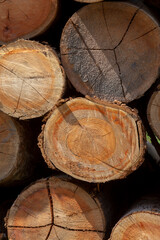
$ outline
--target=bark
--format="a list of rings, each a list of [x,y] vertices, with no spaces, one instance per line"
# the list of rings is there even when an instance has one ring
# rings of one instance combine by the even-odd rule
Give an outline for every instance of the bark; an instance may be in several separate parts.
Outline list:
[[[0,76],[1,74],[0,83],[0,100],[1,102],[0,109],[11,116],[21,119],[27,119],[39,117],[43,115],[52,108],[61,97],[63,93],[65,85],[65,78],[64,73],[59,60],[55,52],[48,46],[43,45],[37,42],[24,40],[21,40],[14,42],[0,48]]]
[[[0,3],[0,44],[3,44],[20,38],[24,38],[28,39],[33,37],[45,31],[56,18],[58,12],[59,4],[59,0],[27,0],[29,1],[21,0],[22,1],[17,0],[13,0],[9,1],[5,0],[1,0]]]
[[[26,240],[30,239],[49,240],[53,239],[57,240],[64,239],[62,240],[74,239],[81,240],[85,239],[90,240],[98,240],[103,239],[106,225],[104,215],[100,204],[96,198],[91,197],[91,195],[77,185],[70,182],[64,178],[51,177],[47,179],[42,179],[33,184],[21,193],[15,201],[8,214],[6,219],[6,223],[9,239]]]
[[[142,123],[135,111],[125,106],[120,106],[116,104],[103,103],[98,101],[96,102],[82,98],[77,98],[69,101],[56,108],[50,115],[46,123],[42,128],[42,132],[39,137],[39,146],[49,167],[53,168],[55,167],[68,174],[78,179],[90,182],[105,182],[114,179],[124,178],[138,167],[143,161],[143,157],[145,145],[144,140],[144,135]]]
[[[60,45],[62,62],[67,75],[69,79],[72,83],[76,90],[85,95],[93,96],[110,101],[116,100],[124,102],[129,102],[142,96],[150,87],[155,81],[159,74],[158,70],[160,66],[160,56],[156,53],[159,51],[160,37],[160,30],[158,24],[151,15],[141,8],[125,2],[103,2],[101,3],[89,4],[73,14],[66,24],[62,33]]]

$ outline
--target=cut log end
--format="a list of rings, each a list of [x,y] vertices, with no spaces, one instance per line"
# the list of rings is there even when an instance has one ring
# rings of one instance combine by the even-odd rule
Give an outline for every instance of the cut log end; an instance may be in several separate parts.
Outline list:
[[[110,240],[130,240],[134,239],[141,240],[139,239],[148,240],[152,239],[156,240],[160,240],[160,211],[159,198],[151,196],[140,200],[136,205],[132,207],[128,213],[123,217],[120,220],[115,226],[112,231],[111,235]]]
[[[147,114],[148,120],[151,127],[154,132],[154,133],[160,140],[160,84],[157,88],[157,90],[153,93],[148,105]]]
[[[105,225],[104,216],[100,207],[86,191],[76,185],[65,180],[59,179],[52,177],[53,178],[40,180],[21,193],[9,211],[6,222],[9,239],[12,239],[13,235],[15,240],[40,239],[38,240],[53,239],[57,240],[62,239],[77,239],[99,240],[103,239],[105,232]]]
[[[0,183],[2,183],[7,180],[7,179],[10,175],[10,174],[15,167],[17,159],[17,155],[19,150],[19,146],[20,142],[19,135],[17,131],[17,129],[12,119],[4,113],[0,112]]]
[[[3,44],[23,37],[28,39],[37,35],[44,31],[55,19],[58,11],[58,0],[30,0],[26,1],[24,0],[18,1],[20,0],[9,1],[3,0],[5,1],[0,1],[0,43]]]
[[[141,122],[136,114],[127,108],[112,104],[104,105],[100,104],[81,98],[76,98],[78,99],[71,100],[54,110],[52,114],[47,121],[43,131],[43,140],[42,151],[47,157],[46,162],[51,167],[53,165],[62,171],[76,178],[90,182],[103,182],[119,178],[123,178],[139,166],[143,160],[144,146],[143,132]]]
[[[85,95],[93,96],[110,101],[116,100],[127,103],[142,96],[147,89],[154,83],[158,75],[160,64],[160,56],[156,55],[159,50],[160,38],[160,30],[157,22],[148,13],[133,5],[123,2],[103,2],[101,3],[89,4],[78,11],[69,19],[65,26],[61,37],[61,41],[60,45],[62,62],[67,75],[69,79],[77,90],[78,91]]]
[[[0,109],[6,113],[14,117],[22,119],[27,119],[32,118],[39,117],[43,115],[52,108],[61,97],[63,93],[64,89],[65,81],[65,77],[58,58],[56,54],[50,47],[40,44],[36,42],[23,40],[18,41],[7,45],[0,48],[0,72],[1,76],[0,81],[0,98],[1,102]]]

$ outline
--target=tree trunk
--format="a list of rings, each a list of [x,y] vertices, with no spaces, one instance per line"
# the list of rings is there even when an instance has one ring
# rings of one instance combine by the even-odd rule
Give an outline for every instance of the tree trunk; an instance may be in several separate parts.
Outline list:
[[[155,198],[153,197],[149,197],[151,198],[145,198],[138,202],[137,205],[132,208],[116,225],[113,230],[111,235],[110,240],[122,240],[141,239],[145,240],[150,239],[159,240],[160,238],[160,204],[159,197]]]
[[[27,128],[23,127],[20,123],[15,120],[2,112],[0,112],[0,185],[7,185],[22,184],[24,180],[25,180],[30,177],[33,172],[35,162],[33,159],[34,156],[33,151],[34,151],[32,143],[32,139],[30,139],[30,133]]]
[[[152,95],[149,102],[147,111],[147,115],[149,123],[155,135],[160,139],[160,85],[159,85]]]
[[[21,119],[27,119],[32,118],[39,117],[43,115],[52,108],[61,97],[64,91],[65,79],[63,69],[62,69],[58,58],[56,54],[49,46],[45,46],[36,42],[23,40],[20,40],[13,43],[7,45],[0,48],[0,100],[1,102],[0,109],[4,112],[14,117]]]
[[[26,38],[28,39],[37,35],[45,31],[48,26],[55,20],[58,11],[59,1],[60,0],[26,0],[28,1],[23,0],[19,1],[20,0],[13,0],[9,1],[5,0],[1,0],[0,3],[0,44],[2,44],[13,41],[14,40],[20,38]]]
[[[65,26],[61,37],[61,41],[60,45],[62,62],[67,75],[69,79],[72,83],[76,90],[85,95],[93,96],[110,101],[118,100],[124,102],[129,102],[142,96],[155,81],[159,73],[158,71],[160,66],[160,55],[156,54],[159,50],[160,40],[160,30],[158,24],[153,17],[139,7],[123,2],[103,2],[101,3],[91,4],[84,7],[77,12],[70,18]]]
[[[59,240],[61,239],[66,240],[81,240],[85,239],[90,240],[99,240],[104,238],[106,223],[101,206],[96,198],[91,197],[87,192],[77,185],[67,181],[67,179],[52,177],[51,178],[39,180],[20,194],[12,206],[6,219],[6,223],[9,239],[20,240],[36,239],[41,240],[52,240],[50,239]]]
[[[78,98],[69,101],[54,110],[47,121],[39,138],[39,146],[48,165],[50,167],[54,166],[64,172],[78,179],[90,182],[105,182],[113,179],[117,179],[125,177],[139,166],[143,162],[144,144],[144,136],[142,124],[137,114],[126,106],[119,106],[116,104],[111,104],[107,103],[101,104],[82,98]]]

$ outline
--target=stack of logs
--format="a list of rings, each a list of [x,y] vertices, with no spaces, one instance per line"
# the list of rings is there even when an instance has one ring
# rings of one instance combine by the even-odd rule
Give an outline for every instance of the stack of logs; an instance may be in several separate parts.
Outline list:
[[[159,145],[160,133],[160,84],[159,80],[160,60],[160,32],[159,23],[156,17],[160,1],[155,1],[156,7],[149,1],[136,1],[128,2],[93,0],[43,0],[15,1],[1,0],[0,5],[0,145],[0,187],[2,195],[0,202],[0,239],[19,240],[54,240],[101,240],[160,239],[160,210],[159,173],[160,149]],[[146,142],[146,130],[151,138],[152,144]]]

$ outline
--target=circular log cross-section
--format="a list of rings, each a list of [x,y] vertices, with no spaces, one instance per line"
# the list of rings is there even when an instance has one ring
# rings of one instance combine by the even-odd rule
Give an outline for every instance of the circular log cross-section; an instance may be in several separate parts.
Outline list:
[[[149,205],[144,202],[142,205],[141,201],[138,206],[132,209],[130,213],[126,214],[116,225],[113,229],[112,232],[111,237],[108,239],[113,240],[134,240],[132,239],[138,240],[142,240],[140,239],[147,240],[159,240],[160,238],[160,208],[159,201],[157,198],[157,203],[151,201]]]
[[[123,178],[139,166],[143,160],[142,158],[144,147],[142,127],[141,122],[136,113],[132,112],[129,108],[119,106],[115,104],[110,104],[102,105],[83,98],[78,98],[69,101],[54,110],[52,114],[47,121],[39,138],[39,145],[46,162],[50,167],[54,166],[64,172],[78,179],[90,182],[105,182],[114,179]]]
[[[26,119],[39,117],[43,115],[53,107],[61,97],[64,91],[65,79],[64,74],[62,69],[58,58],[55,52],[49,47],[38,43],[33,41],[20,40],[15,42],[14,42],[0,48],[0,103],[1,101],[0,109],[4,112],[14,117],[21,119]]]
[[[33,163],[32,162],[32,158],[29,154],[30,142],[26,136],[28,133],[16,120],[7,115],[2,112],[0,112],[0,185],[10,185],[15,183],[21,182],[27,178],[32,173],[31,168],[29,171],[29,169]]]
[[[19,195],[9,211],[6,222],[9,239],[20,240],[52,240],[50,239],[59,240],[81,240],[85,239],[90,240],[100,240],[104,239],[105,230],[106,224],[102,209],[99,203],[94,200],[85,190],[78,186],[65,180],[53,178],[40,180],[32,185]]]
[[[156,136],[160,139],[160,84],[157,89],[152,95],[148,105],[147,114],[148,120],[150,125]]]
[[[123,2],[101,2],[85,6],[75,13],[67,22],[62,33],[60,46],[61,52],[62,63],[69,79],[77,91],[78,91],[85,95],[94,96],[111,102],[115,100],[127,103],[142,96],[147,89],[154,83],[159,74],[160,60],[159,50],[160,40],[160,29],[157,22],[146,12],[139,7]]]
[[[55,20],[58,10],[58,0],[26,0],[28,1],[22,0],[1,0],[0,3],[0,44],[2,44],[13,41],[14,40],[20,38],[26,38],[28,39],[37,35],[41,33]]]

